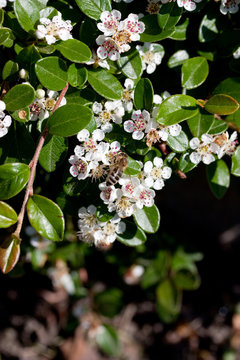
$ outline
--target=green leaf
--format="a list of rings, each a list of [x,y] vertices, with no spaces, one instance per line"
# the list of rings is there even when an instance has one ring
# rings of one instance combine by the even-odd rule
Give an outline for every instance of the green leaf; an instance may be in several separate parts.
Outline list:
[[[88,77],[88,73],[85,67],[83,67],[79,65],[71,64],[69,68],[68,69],[68,80],[71,86],[81,88],[86,82]]]
[[[0,228],[7,228],[14,224],[18,221],[18,217],[16,213],[13,208],[6,203],[1,201],[0,202]]]
[[[84,180],[80,181],[78,179],[71,176],[68,176],[65,180],[64,182],[63,189],[65,193],[69,196],[79,196],[84,189],[85,189],[88,184],[88,180]]]
[[[91,110],[87,107],[82,105],[76,104],[75,105],[71,104],[72,105],[66,105],[59,108],[52,114],[49,120],[48,125],[49,132],[54,135],[65,137],[71,136],[77,134],[81,130],[85,128],[90,122],[92,118],[93,114]]]
[[[125,76],[131,79],[137,79],[141,76],[142,72],[142,62],[141,57],[139,53],[136,49],[133,48],[124,55],[123,54],[117,62],[117,63],[120,69]]]
[[[5,41],[10,37],[11,31],[10,29],[5,28],[1,28],[0,31],[0,45],[4,44]]]
[[[122,305],[123,295],[122,291],[117,288],[111,288],[97,294],[94,298],[94,302],[97,306],[97,308],[98,312],[99,312],[105,316],[111,317],[111,318],[118,314],[121,309]]]
[[[182,13],[182,8],[178,6],[178,4],[174,2],[169,2],[171,3],[164,4],[160,9],[158,17],[158,22],[160,27],[165,30],[170,29],[171,29],[177,24],[181,17]]]
[[[95,70],[88,70],[88,80],[93,89],[99,94],[104,97],[111,100],[119,100],[122,98],[123,92],[122,86],[120,82],[111,74],[107,71],[102,69],[97,69]]]
[[[233,113],[237,111],[239,107],[238,103],[235,99],[228,95],[222,94],[212,96],[205,105],[205,109],[209,112],[213,114],[224,115],[228,115]]]
[[[93,20],[89,18],[86,18],[81,22],[79,36],[79,40],[80,40],[86,44],[91,48],[92,48],[95,46],[96,42],[96,38],[98,37],[99,33],[99,31],[96,25],[96,22]]]
[[[117,234],[117,240],[128,246],[138,246],[144,243],[147,239],[145,233],[133,223],[128,221],[124,221],[126,225],[126,229],[124,233],[122,234]]]
[[[43,8],[40,12],[40,18],[47,18],[52,19],[53,17],[58,15],[58,10],[53,7],[47,7]]]
[[[67,68],[65,62],[59,58],[57,57],[52,56],[44,58],[36,62],[35,67],[35,71],[38,78],[42,85],[47,88],[53,90],[57,91],[62,90],[65,86],[67,82],[68,78],[67,73]]]
[[[143,209],[139,209],[135,212],[134,217],[134,219],[136,223],[144,232],[149,233],[155,233],[158,229],[160,225],[160,214],[158,209],[155,204],[151,207],[143,207]]]
[[[118,338],[118,336],[116,330],[112,327],[108,325],[101,325],[100,329],[97,332],[96,338],[95,339],[97,344],[101,350],[105,353],[110,356],[118,357],[120,354],[120,349],[121,351],[120,344]]]
[[[56,46],[57,50],[59,50],[64,57],[73,62],[78,63],[82,63],[87,62],[91,59],[92,55],[91,51],[87,45],[80,41],[75,39],[67,39],[69,40],[59,42]]]
[[[160,317],[164,322],[169,323],[175,320],[177,315],[180,311],[181,305],[182,295],[181,291],[178,290],[174,284],[170,279],[167,279],[162,282],[159,285],[156,290],[157,302],[157,309]]]
[[[189,56],[186,50],[179,50],[170,57],[168,61],[168,67],[170,68],[174,68],[183,64],[189,57]]]
[[[169,38],[174,40],[181,41],[186,40],[187,36],[187,30],[189,22],[189,20],[187,17],[184,22],[182,24],[178,25],[175,27],[175,31],[169,37]]]
[[[128,166],[124,172],[125,175],[134,176],[138,175],[141,171],[141,167],[138,162],[130,157],[128,157]]]
[[[19,68],[18,64],[15,62],[11,60],[10,60],[6,62],[2,71],[2,79],[4,80],[10,77],[18,72]]]
[[[27,32],[34,32],[38,21],[40,16],[40,10],[44,8],[45,7],[41,1],[37,0],[15,0],[14,3],[14,10],[19,23],[23,29]]]
[[[156,117],[156,121],[163,125],[167,126],[176,124],[182,121],[190,118],[196,115],[198,111],[198,107],[197,102],[194,98],[187,95],[173,95],[164,100],[160,105],[158,113]]]
[[[34,45],[30,45],[19,52],[16,58],[17,63],[18,63],[20,68],[22,68],[26,69],[29,73],[29,81],[30,81],[32,85],[38,84],[38,82],[35,71],[35,64],[40,58],[41,60],[41,56],[38,50]]]
[[[173,281],[174,279],[174,282],[179,289],[188,290],[195,290],[199,287],[201,282],[198,274],[196,270],[196,272],[191,272],[185,269],[185,270],[178,271],[174,276]]]
[[[182,86],[187,89],[192,89],[197,87],[201,85],[206,79],[208,75],[209,71],[209,67],[206,58],[202,57],[196,57],[186,60],[182,66],[182,74],[181,78]]]
[[[52,172],[56,170],[56,169],[63,161],[66,155],[68,150],[67,141],[68,140],[63,137],[48,134],[44,143],[44,145],[40,152],[39,161],[40,165],[48,172]]]
[[[140,37],[140,41],[145,42],[153,42],[160,41],[168,37],[174,33],[175,29],[174,27],[165,29],[162,29],[160,25],[159,26],[160,17],[159,13],[158,15],[152,14],[154,15],[148,15],[141,18],[141,20],[145,25],[145,29],[144,33],[142,33]]]
[[[169,134],[168,137],[167,142],[170,147],[173,151],[178,152],[178,153],[183,152],[187,150],[189,146],[188,138],[186,134],[185,134],[182,130],[178,136],[173,136]]]
[[[10,164],[5,164],[0,166],[0,199],[3,200],[9,199],[13,197],[21,191],[25,186],[28,181],[30,175],[30,171],[29,167],[25,164],[19,163],[12,163]]]
[[[208,181],[210,188],[212,192],[216,198],[221,199],[225,194],[230,184],[230,177],[229,170],[226,164],[223,160],[218,160],[206,167]]]
[[[62,212],[58,205],[49,199],[45,197],[38,195],[33,195],[33,197],[29,198],[27,205],[27,211],[29,220],[34,229],[41,235],[46,238],[53,241],[60,241],[63,239],[64,231],[64,217]]]
[[[153,88],[151,81],[147,78],[142,78],[138,82],[134,92],[134,99],[135,107],[142,110],[145,109],[149,111],[151,111],[153,104],[153,97],[154,93]]]
[[[214,90],[213,92],[214,96],[216,94],[225,94],[230,96],[237,100],[239,103],[240,101],[240,77],[231,77],[233,78],[228,78],[220,82]]]
[[[28,84],[19,84],[21,85],[16,85],[7,92],[3,99],[6,105],[6,109],[9,111],[13,111],[21,109],[31,104],[33,101],[35,97],[35,92],[32,86]]]
[[[73,89],[73,91],[72,92],[68,92],[66,96],[67,103],[68,105],[73,104],[86,105],[91,105],[96,99],[96,93],[92,90],[88,88],[85,88],[81,90]]]
[[[20,239],[14,235],[12,234],[10,238],[6,238],[6,239],[0,242],[0,268],[3,273],[6,274],[12,270],[16,264],[19,258],[20,254]]]
[[[12,118],[19,122],[24,122],[22,123],[29,121],[30,117],[30,111],[29,107],[25,107],[25,108],[17,110],[12,113],[11,114]]]
[[[232,157],[231,174],[236,176],[239,177],[240,175],[240,146],[238,146]]]
[[[188,125],[191,132],[193,136],[201,138],[200,137],[205,133],[216,134],[220,133],[226,130],[228,126],[227,125],[225,121],[219,120],[214,118],[214,116],[203,109],[200,109],[200,110],[195,116],[190,119],[187,120]]]
[[[216,13],[212,14],[211,13],[207,13],[203,18],[199,28],[199,41],[203,43],[208,42],[213,40],[217,37],[219,32],[217,24],[219,17]]]
[[[111,11],[111,1],[109,0],[75,0],[77,4],[83,13],[89,17],[96,20],[99,20],[102,12],[105,11]]]
[[[184,172],[185,173],[189,172],[190,171],[196,167],[197,165],[192,163],[189,157],[189,154],[187,153],[183,153],[180,158],[179,163],[179,167],[180,171]]]
[[[4,10],[2,9],[0,9],[0,25],[2,25],[4,20]]]

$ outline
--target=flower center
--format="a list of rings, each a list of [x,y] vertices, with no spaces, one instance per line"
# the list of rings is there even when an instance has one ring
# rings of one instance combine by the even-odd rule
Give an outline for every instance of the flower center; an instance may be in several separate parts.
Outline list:
[[[109,222],[104,226],[104,232],[107,236],[112,235],[115,233],[115,225]]]
[[[75,166],[78,172],[81,173],[85,173],[87,168],[87,163],[80,159],[75,162]]]
[[[130,31],[122,30],[118,32],[113,36],[114,41],[121,47],[123,45],[127,43],[131,43],[131,39],[130,38],[131,34],[128,32]]]
[[[132,90],[126,90],[125,88],[123,95],[123,99],[122,97],[123,101],[128,102],[132,100]]]
[[[154,168],[153,168],[150,174],[153,178],[155,180],[159,178],[161,178],[162,173],[162,169],[156,167]]]
[[[150,63],[154,61],[154,53],[152,51],[148,51],[146,52],[142,55],[142,58],[145,63]]]
[[[105,28],[109,29],[113,29],[116,30],[118,26],[118,21],[115,20],[111,14],[109,14],[103,23]]]
[[[88,138],[83,144],[84,148],[85,146],[86,151],[95,150],[97,146],[96,140],[95,142],[92,138]]]
[[[99,114],[99,117],[102,123],[105,123],[110,122],[111,118],[111,113],[109,111],[105,110],[103,111]]]
[[[158,14],[160,8],[160,4],[158,3],[154,3],[152,0],[148,5],[146,9],[146,11],[150,14]]]
[[[37,115],[39,114],[42,108],[42,105],[40,103],[36,102],[32,104],[29,106],[29,107],[32,114]]]
[[[132,21],[128,20],[127,23],[127,25],[126,26],[128,31],[132,33],[139,33],[140,31],[140,23],[139,25],[138,21]]]
[[[136,126],[134,126],[136,130],[142,130],[146,128],[146,122],[143,117],[144,116],[140,115],[139,118],[134,121],[134,125]]]
[[[50,111],[53,110],[54,107],[56,102],[55,100],[51,98],[47,98],[45,102],[45,106],[46,110]]]

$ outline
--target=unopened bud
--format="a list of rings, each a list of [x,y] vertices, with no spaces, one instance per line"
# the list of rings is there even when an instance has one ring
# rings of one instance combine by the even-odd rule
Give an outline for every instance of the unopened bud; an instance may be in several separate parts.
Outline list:
[[[22,79],[27,80],[29,75],[28,71],[24,69],[21,69],[19,72],[19,77]]]
[[[43,89],[39,89],[37,90],[36,91],[36,98],[41,99],[45,97],[45,91]]]
[[[6,108],[6,106],[4,102],[0,100],[0,111],[4,111]]]

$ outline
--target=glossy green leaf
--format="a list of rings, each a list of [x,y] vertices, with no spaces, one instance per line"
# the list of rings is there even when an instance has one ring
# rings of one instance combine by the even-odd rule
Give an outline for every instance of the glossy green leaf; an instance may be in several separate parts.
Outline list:
[[[85,88],[81,90],[73,89],[73,91],[71,92],[67,92],[66,97],[67,103],[68,105],[73,104],[85,105],[86,106],[91,105],[96,99],[96,93],[92,90],[88,88]]]
[[[67,69],[65,62],[59,58],[57,57],[51,56],[49,57],[43,58],[36,62],[35,67],[35,71],[38,78],[42,85],[48,89],[54,90],[57,91],[62,90],[65,86],[68,80]]]
[[[226,164],[223,160],[217,160],[206,167],[208,181],[210,188],[212,192],[216,198],[221,199],[225,194],[230,184],[230,177],[229,170]]]
[[[54,241],[60,241],[63,239],[64,231],[64,217],[62,212],[58,205],[49,199],[45,197],[38,195],[33,195],[33,197],[29,198],[27,205],[27,211],[29,220],[32,226],[39,234],[48,239]]]
[[[19,84],[21,85],[16,85],[8,91],[6,95],[4,97],[4,101],[6,105],[6,109],[9,111],[13,111],[21,109],[31,104],[33,101],[35,97],[35,93],[34,89],[31,85],[27,84]]]
[[[228,115],[233,113],[237,111],[239,107],[238,103],[235,99],[228,95],[222,94],[218,94],[213,96],[209,99],[205,105],[205,109],[209,112],[213,114],[224,115]]]
[[[138,51],[133,48],[128,52],[121,56],[119,60],[117,62],[120,69],[124,75],[128,78],[133,79],[137,79],[141,76],[142,72],[142,62],[141,57]]]
[[[92,87],[97,93],[106,98],[112,100],[119,100],[122,98],[123,92],[122,86],[120,82],[111,74],[107,71],[102,69],[97,69],[95,70],[88,70],[88,81]]]
[[[58,13],[57,9],[54,9],[56,8],[49,6],[51,7],[46,7],[41,10],[40,13],[40,18],[47,18],[52,19],[53,17],[58,15]]]
[[[16,236],[12,234],[11,236],[0,242],[0,268],[3,273],[6,274],[12,270],[16,264],[19,258],[20,254],[20,239],[16,237]]]
[[[186,134],[185,134],[182,130],[178,136],[173,136],[169,134],[168,136],[167,143],[173,151],[178,152],[182,152],[187,150],[189,146],[188,138]]]
[[[81,130],[87,127],[91,120],[93,115],[92,111],[87,107],[82,105],[74,104],[76,105],[66,105],[59,108],[52,114],[48,123],[48,128],[50,133],[54,135],[65,137],[71,136],[77,134]]]
[[[19,163],[12,163],[10,164],[5,164],[0,166],[0,199],[3,200],[9,199],[13,197],[21,191],[25,186],[28,180],[30,175],[30,171],[29,167],[25,164]]]
[[[218,14],[214,13],[216,14],[206,13],[208,14],[205,14],[201,22],[199,29],[199,41],[203,43],[206,42],[208,42],[214,40],[217,36],[219,32],[217,24],[219,18]]]
[[[2,76],[3,80],[4,80],[17,73],[19,69],[19,67],[17,63],[11,60],[8,60],[5,64],[2,71]]]
[[[30,118],[30,111],[29,107],[25,107],[25,108],[17,110],[12,113],[11,112],[11,117],[15,120],[21,122],[27,122]]]
[[[157,122],[166,126],[176,124],[182,121],[190,118],[196,115],[198,111],[197,101],[194,98],[187,95],[173,95],[164,100],[160,105],[158,113],[156,119]]]
[[[159,285],[156,290],[157,302],[157,310],[159,315],[163,321],[169,323],[175,320],[180,310],[181,306],[182,295],[181,291],[178,290],[174,284],[170,279],[167,279],[162,282]]]
[[[96,20],[99,20],[102,12],[105,11],[111,11],[111,1],[109,0],[75,0],[77,4],[83,13],[89,17]]]
[[[180,158],[179,161],[179,170],[185,173],[189,172],[190,171],[196,167],[196,164],[193,164],[190,159],[188,153],[183,153]]]
[[[49,134],[46,138],[43,148],[41,150],[39,158],[39,162],[42,167],[48,172],[52,172],[56,170],[56,169],[63,161],[67,153],[68,149],[67,141],[68,140],[63,137],[52,135]]]
[[[158,22],[160,27],[165,30],[170,29],[171,29],[177,24],[181,17],[182,12],[182,8],[178,6],[178,4],[174,2],[170,2],[168,3],[163,5],[160,9],[158,17]]]
[[[88,77],[88,73],[85,67],[79,66],[81,65],[71,64],[69,68],[68,69],[68,80],[71,86],[81,88],[86,82]]]
[[[170,68],[174,68],[183,64],[189,57],[189,56],[186,50],[179,50],[171,56],[168,61],[168,67]]]
[[[169,38],[174,40],[181,41],[186,40],[187,36],[187,30],[189,22],[189,18],[186,18],[182,24],[175,26],[175,30],[169,37]]]
[[[18,217],[16,213],[12,207],[6,203],[1,201],[0,202],[0,228],[7,228],[14,224],[18,221]]]
[[[92,55],[91,51],[87,45],[80,41],[75,39],[67,39],[69,40],[59,42],[56,46],[57,50],[59,50],[64,57],[73,62],[78,63],[82,63],[87,62],[91,59]]]
[[[213,92],[214,96],[216,94],[225,94],[230,96],[237,100],[239,103],[240,101],[240,77],[230,77],[232,78],[228,78],[220,82],[214,90]]]
[[[186,60],[182,66],[182,70],[181,78],[182,86],[187,89],[192,89],[197,87],[201,85],[206,79],[208,75],[209,71],[209,67],[206,58],[202,57],[196,57]]]
[[[160,225],[160,214],[158,209],[155,204],[151,207],[143,207],[143,209],[139,209],[135,212],[134,217],[136,223],[144,232],[149,233],[155,233],[158,229]]]
[[[5,28],[1,28],[0,31],[0,45],[4,44],[5,41],[10,37],[11,31],[10,29]]]
[[[174,27],[170,28],[162,29],[162,28],[159,24],[160,19],[160,15],[154,14],[152,15],[148,15],[141,18],[141,21],[144,22],[145,26],[145,30],[141,35],[141,41],[146,42],[153,42],[160,41],[168,37],[174,33],[175,29]]]
[[[223,132],[227,130],[228,129],[228,125],[225,121],[216,119],[214,117],[214,120],[209,130],[208,129],[208,133],[213,135],[222,133]]]
[[[131,176],[135,176],[139,174],[141,171],[141,167],[138,162],[130,157],[128,157],[128,166],[124,172],[124,174]]]
[[[99,31],[96,25],[96,22],[93,20],[89,18],[85,18],[81,23],[80,27],[79,40],[80,40],[86,44],[91,48],[92,48],[95,46],[96,42],[96,38],[98,37],[99,33]]]
[[[40,15],[40,10],[44,8],[45,7],[40,0],[15,0],[14,3],[14,10],[19,23],[23,29],[27,32],[35,32],[36,25],[39,19]]]
[[[187,120],[189,128],[193,136],[198,137],[206,133],[213,134],[217,134],[222,132],[226,130],[228,126],[227,125],[225,121],[219,120],[214,118],[214,116],[203,109],[199,109],[201,110],[192,118]]]
[[[120,354],[120,344],[118,338],[117,332],[114,328],[107,325],[101,325],[101,327],[97,333],[96,338],[96,342],[100,349],[106,354],[110,356],[118,357]]]
[[[232,157],[231,174],[236,176],[239,177],[240,175],[240,146],[238,146]]]
[[[142,78],[138,82],[134,92],[134,99],[135,107],[142,110],[144,109],[149,111],[152,109],[153,103],[153,97],[154,93],[153,88],[151,81],[147,78]]]
[[[78,179],[71,176],[68,176],[64,181],[63,189],[66,195],[67,194],[69,196],[79,196],[84,189],[85,189],[88,184],[88,179],[80,181]],[[69,174],[69,169],[68,172]]]
[[[122,234],[117,234],[117,240],[128,246],[137,246],[143,244],[147,239],[147,238],[144,232],[133,223],[128,221],[124,221],[126,224],[126,229],[124,233]]]
[[[0,25],[2,25],[4,20],[4,10],[2,9],[0,9]]]

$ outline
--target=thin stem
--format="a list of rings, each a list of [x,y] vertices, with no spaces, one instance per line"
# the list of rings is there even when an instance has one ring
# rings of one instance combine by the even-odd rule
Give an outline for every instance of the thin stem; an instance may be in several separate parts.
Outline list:
[[[23,222],[25,212],[27,204],[29,197],[33,196],[33,186],[35,175],[37,165],[40,153],[47,135],[48,133],[48,127],[47,124],[40,138],[34,155],[30,163],[29,164],[30,171],[30,175],[23,202],[20,212],[18,216],[18,224],[15,232],[13,234],[19,238]],[[60,105],[61,102],[68,89],[69,85],[68,82],[62,91],[51,113],[51,115],[57,110]]]

